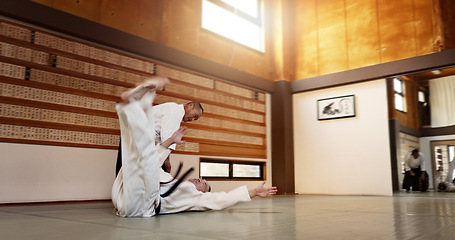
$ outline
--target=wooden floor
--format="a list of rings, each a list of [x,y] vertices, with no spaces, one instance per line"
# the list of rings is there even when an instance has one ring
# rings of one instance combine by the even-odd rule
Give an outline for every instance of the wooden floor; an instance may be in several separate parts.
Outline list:
[[[369,196],[276,196],[271,199],[255,199],[248,203],[243,203],[222,211],[202,212],[191,212],[160,216],[146,219],[136,218],[122,218],[115,216],[111,202],[101,202],[66,204],[15,205],[0,205],[0,239],[12,239],[16,240],[27,239],[85,239],[178,239],[182,240],[203,239],[366,239],[423,239],[428,240],[455,239],[455,193],[407,193],[402,192],[391,197]]]

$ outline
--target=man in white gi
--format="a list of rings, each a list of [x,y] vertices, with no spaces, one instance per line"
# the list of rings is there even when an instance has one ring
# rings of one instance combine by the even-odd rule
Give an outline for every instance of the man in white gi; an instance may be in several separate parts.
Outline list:
[[[147,92],[140,101],[143,108],[145,110],[149,108],[153,108],[155,123],[155,130],[154,134],[156,142],[161,143],[170,137],[180,126],[181,122],[188,122],[198,120],[203,113],[203,109],[200,103],[196,101],[189,102],[184,105],[171,102],[169,102],[153,106],[153,101],[149,100],[155,97],[152,97],[150,92]],[[117,158],[116,169],[116,173],[117,175],[122,165],[121,153],[122,149],[120,142]],[[171,171],[171,165],[169,159],[166,159],[163,163],[167,173]],[[167,79],[167,78],[159,76],[155,76],[150,79],[160,80]],[[175,150],[175,143],[169,147],[171,150]]]
[[[219,210],[233,205],[240,202],[249,201],[255,196],[264,197],[269,197],[277,192],[276,187],[264,187],[265,181],[256,188],[249,191],[245,185],[228,192],[218,192],[214,193],[208,192],[209,187],[206,181],[201,179],[191,179],[187,181],[174,180],[172,176],[162,170],[160,166],[170,153],[169,145],[183,143],[181,140],[186,131],[186,127],[181,127],[168,139],[155,146],[154,131],[154,119],[153,108],[143,109],[140,102],[145,93],[152,91],[149,101],[153,101],[154,95],[154,90],[167,84],[168,79],[154,79],[122,94],[122,103],[117,104],[116,109],[119,116],[121,131],[123,165],[113,185],[112,192],[112,200],[119,216],[128,217],[149,217],[159,214],[173,213],[185,211]]]
[[[446,175],[446,180],[439,183],[438,186],[438,190],[441,191],[451,192],[455,192],[455,188],[453,174],[455,167],[455,157],[451,160],[453,161],[449,161],[448,168],[447,177]]]
[[[449,162],[449,168],[447,176],[447,181],[453,183],[455,183],[455,180],[453,175],[455,167],[455,157],[450,161]]]
[[[428,176],[425,170],[423,154],[418,151],[418,149],[414,149],[414,150],[406,155],[404,160],[405,170],[405,175],[403,180],[403,184],[402,188],[407,190],[405,191],[410,193],[411,186],[413,191],[419,191],[426,192],[428,185]]]

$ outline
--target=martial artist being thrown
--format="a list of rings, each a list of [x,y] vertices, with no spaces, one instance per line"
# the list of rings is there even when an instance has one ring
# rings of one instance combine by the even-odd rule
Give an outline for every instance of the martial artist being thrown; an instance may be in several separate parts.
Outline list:
[[[147,92],[153,93],[149,101],[153,101],[156,95],[155,90],[161,88],[169,82],[165,77],[145,82],[137,87],[122,94],[122,102],[117,104],[116,108],[119,118],[121,133],[123,166],[115,180],[112,191],[112,200],[118,215],[124,217],[149,217],[159,214],[165,214],[186,211],[220,210],[234,205],[240,202],[250,201],[254,197],[269,197],[277,192],[277,187],[265,187],[265,180],[257,188],[249,190],[245,185],[228,192],[209,192],[210,187],[204,179],[191,179],[187,181],[182,181],[183,178],[176,180],[170,174],[163,171],[161,166],[171,151],[168,147],[174,144],[183,144],[182,138],[186,132],[186,127],[180,127],[171,137],[160,144],[155,145],[154,130],[153,108],[142,109],[140,101]]]

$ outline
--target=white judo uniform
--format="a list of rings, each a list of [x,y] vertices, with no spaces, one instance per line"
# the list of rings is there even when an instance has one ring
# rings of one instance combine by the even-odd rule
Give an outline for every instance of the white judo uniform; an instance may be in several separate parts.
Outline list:
[[[140,101],[143,108],[146,112],[151,106],[153,109],[153,114],[155,126],[155,141],[160,143],[166,140],[179,128],[184,115],[185,115],[184,105],[175,103],[173,102],[169,102],[153,106],[153,101],[154,95],[148,91]],[[169,147],[171,150],[175,150],[175,143]]]
[[[122,151],[122,167],[113,185],[112,192],[112,200],[118,215],[125,217],[150,217],[156,215],[158,210],[160,214],[188,211],[219,210],[242,202],[251,201],[246,185],[227,192],[205,193],[198,191],[193,183],[186,181],[181,183],[169,196],[162,198],[161,195],[171,188],[175,181],[163,185],[159,182],[166,182],[172,180],[172,176],[161,169],[162,163],[170,153],[171,150],[155,144],[154,134],[155,128],[153,108],[147,108],[144,110],[140,102],[134,102],[123,106],[119,104],[116,107],[119,118],[121,131]]]

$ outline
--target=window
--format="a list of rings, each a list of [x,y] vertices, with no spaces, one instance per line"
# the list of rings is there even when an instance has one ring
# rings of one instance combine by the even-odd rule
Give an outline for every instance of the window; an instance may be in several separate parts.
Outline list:
[[[234,41],[259,51],[264,52],[264,33],[262,7],[262,0],[202,0],[202,28],[206,29]]]
[[[403,88],[403,84],[402,80],[398,78],[394,78],[393,83],[394,90],[395,92],[394,97],[395,95],[395,109],[404,112],[406,111],[405,107],[404,92]]]
[[[238,179],[249,180],[264,180],[265,178],[264,172],[265,166],[265,162],[241,161],[224,160],[214,159],[209,159],[201,158],[200,163],[200,174],[202,178],[209,179],[216,179],[220,180],[225,179],[233,179],[240,180]]]
[[[201,161],[200,166],[201,176],[204,177],[229,177],[229,169],[230,167],[228,163],[205,162],[204,162]]]
[[[452,161],[455,161],[455,149],[454,145],[448,145],[448,152],[449,160],[448,158],[449,164],[449,166],[451,162],[452,164]],[[455,176],[455,169],[453,169],[452,172],[452,176]],[[449,179],[449,181],[452,180],[454,179]]]
[[[453,162],[451,161],[455,160],[455,149],[454,145],[448,145],[448,152],[449,162]]]
[[[421,103],[426,103],[425,94],[423,91],[419,91],[418,94],[418,101]]]

